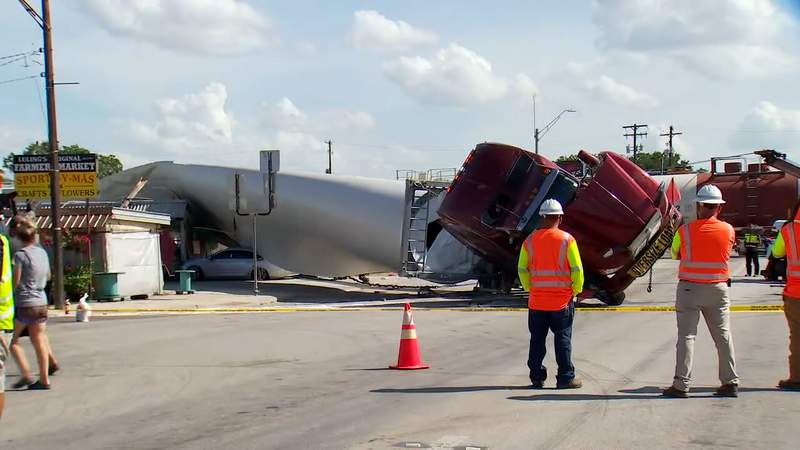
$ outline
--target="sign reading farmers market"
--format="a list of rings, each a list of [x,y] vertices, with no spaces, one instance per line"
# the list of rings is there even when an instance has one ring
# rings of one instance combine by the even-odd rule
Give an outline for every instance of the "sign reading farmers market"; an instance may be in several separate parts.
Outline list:
[[[96,198],[99,193],[97,182],[97,156],[93,154],[59,154],[60,184],[62,199],[81,199]],[[15,189],[19,199],[45,199],[50,197],[50,161],[48,155],[15,155],[13,161],[13,171],[15,175]]]

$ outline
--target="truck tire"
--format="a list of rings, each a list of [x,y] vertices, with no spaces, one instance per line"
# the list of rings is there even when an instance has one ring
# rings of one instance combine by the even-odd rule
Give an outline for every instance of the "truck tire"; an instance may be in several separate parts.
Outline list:
[[[611,294],[605,291],[597,291],[596,297],[601,301],[607,305],[612,306],[619,306],[624,302],[625,298],[625,293],[624,291]]]

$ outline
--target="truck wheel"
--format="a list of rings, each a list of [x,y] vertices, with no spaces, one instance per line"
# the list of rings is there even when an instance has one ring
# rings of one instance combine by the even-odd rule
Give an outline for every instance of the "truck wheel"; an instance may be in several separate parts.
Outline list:
[[[625,298],[625,292],[618,292],[611,294],[605,291],[598,291],[596,295],[597,298],[604,303],[610,306],[619,306],[624,302]]]

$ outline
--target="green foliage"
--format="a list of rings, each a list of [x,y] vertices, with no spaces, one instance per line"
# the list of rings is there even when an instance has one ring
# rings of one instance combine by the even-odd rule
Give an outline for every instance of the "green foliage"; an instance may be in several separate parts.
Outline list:
[[[66,296],[71,300],[77,301],[82,295],[90,292],[92,272],[89,264],[85,264],[67,272],[64,275],[64,288]]]
[[[98,154],[98,177],[101,178],[123,171],[123,165],[116,156],[112,154],[106,155]],[[49,145],[47,141],[40,142],[36,141],[27,146],[22,154],[25,155],[45,155],[49,154]],[[92,153],[91,151],[78,145],[68,145],[61,148],[59,153],[70,154],[85,154]],[[14,153],[11,153],[3,159],[3,167],[10,169],[13,164]]]
[[[691,167],[688,160],[682,160],[679,153],[673,152],[670,165],[670,159],[667,152],[655,151],[657,152],[640,152],[637,154],[636,163],[643,169],[647,171],[657,171],[666,170],[671,167]],[[633,160],[633,156],[630,154],[629,159]]]
[[[563,155],[558,157],[555,161],[556,163],[572,161],[577,161],[578,159],[576,154],[572,154],[570,155]]]

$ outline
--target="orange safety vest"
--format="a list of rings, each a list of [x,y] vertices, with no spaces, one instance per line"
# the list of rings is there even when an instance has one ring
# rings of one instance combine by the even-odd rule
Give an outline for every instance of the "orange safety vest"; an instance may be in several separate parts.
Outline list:
[[[573,295],[572,287],[571,272],[567,254],[567,249],[574,239],[571,235],[557,228],[535,230],[524,243],[528,256],[528,269],[530,276],[530,291],[528,305],[529,309],[549,311],[558,311],[567,307]]]
[[[730,277],[728,264],[732,246],[735,240],[735,234],[731,225],[715,218],[697,220],[691,223],[681,226],[678,231],[681,239],[679,275],[679,280],[700,283],[715,283],[726,282]]]
[[[786,284],[784,290],[785,295],[793,298],[800,299],[800,241],[797,239],[800,238],[800,221],[796,220],[784,225],[781,230],[781,234],[785,244],[787,264],[786,271]]]

